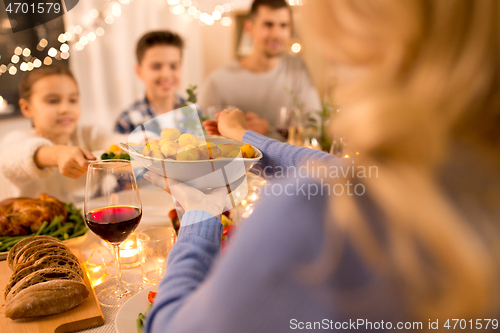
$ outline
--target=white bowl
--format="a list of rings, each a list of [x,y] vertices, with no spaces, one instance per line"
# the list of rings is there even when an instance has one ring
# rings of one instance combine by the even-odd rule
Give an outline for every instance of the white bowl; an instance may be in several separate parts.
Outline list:
[[[208,189],[222,187],[222,186],[235,184],[238,180],[242,180],[250,168],[255,164],[259,162],[263,155],[261,151],[254,147],[257,156],[250,158],[228,158],[212,160],[181,161],[160,159],[142,155],[143,146],[130,146],[121,142],[120,148],[125,151],[135,160],[150,171],[162,176],[166,175],[168,179],[173,179],[199,189]],[[242,146],[246,143],[220,136],[212,136],[208,135],[198,139],[216,144],[231,143],[238,146]]]

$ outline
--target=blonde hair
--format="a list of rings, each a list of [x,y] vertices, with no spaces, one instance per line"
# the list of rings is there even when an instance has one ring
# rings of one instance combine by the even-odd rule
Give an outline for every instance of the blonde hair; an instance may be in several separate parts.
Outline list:
[[[496,0],[404,0],[311,0],[305,5],[306,28],[311,29],[329,59],[341,69],[352,74],[340,79],[334,98],[342,110],[333,125],[334,133],[348,134],[349,142],[361,152],[360,164],[378,166],[379,178],[363,180],[366,189],[384,217],[384,229],[388,237],[384,245],[374,236],[355,196],[332,197],[330,206],[336,232],[341,228],[352,241],[370,267],[399,278],[403,283],[402,292],[415,318],[452,318],[477,319],[499,310],[498,269],[500,260],[498,223],[500,200],[500,149],[500,3]],[[486,193],[464,187],[459,175],[445,172],[456,156],[458,146],[471,147],[492,177]],[[457,199],[450,196],[447,186],[440,181],[443,173],[452,178]],[[471,170],[471,179],[480,176],[480,170]],[[428,270],[430,266],[434,268],[433,275]],[[464,201],[468,206],[460,207]]]

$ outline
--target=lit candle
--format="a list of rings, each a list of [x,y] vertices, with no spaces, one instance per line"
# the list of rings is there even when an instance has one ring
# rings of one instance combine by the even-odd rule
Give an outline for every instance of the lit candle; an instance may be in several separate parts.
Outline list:
[[[133,267],[137,266],[139,264],[136,237],[135,233],[132,233],[120,246],[120,258],[124,268]]]

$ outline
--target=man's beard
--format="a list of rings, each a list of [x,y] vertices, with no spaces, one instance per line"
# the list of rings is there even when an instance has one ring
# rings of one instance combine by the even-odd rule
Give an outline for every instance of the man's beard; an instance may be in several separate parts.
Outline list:
[[[284,53],[283,49],[282,51],[277,52],[273,52],[265,51],[264,52],[265,57],[269,59],[272,58],[274,58],[282,56]]]

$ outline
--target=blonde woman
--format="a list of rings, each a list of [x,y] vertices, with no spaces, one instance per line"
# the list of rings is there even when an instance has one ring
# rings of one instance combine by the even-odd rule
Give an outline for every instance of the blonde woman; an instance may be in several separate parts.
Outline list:
[[[318,173],[308,179],[289,179],[275,183],[296,194],[266,195],[236,235],[227,253],[218,259],[221,228],[218,218],[208,213],[222,200],[219,194],[205,196],[187,186],[181,202],[188,211],[184,217],[178,240],[169,257],[168,269],[147,322],[147,332],[285,332],[297,330],[343,329],[370,330],[492,330],[498,328],[499,303],[500,139],[500,3],[496,0],[371,0],[310,0],[305,7],[308,28],[318,44],[339,71],[339,86],[335,96],[343,111],[334,126],[348,135],[350,140],[361,152],[356,168],[376,166],[378,173],[371,175],[360,173],[335,175]],[[338,167],[338,161],[320,153],[279,143],[245,130],[245,119],[240,111],[219,113],[218,123],[206,122],[207,131],[243,140],[261,149],[266,157],[264,163],[275,168],[296,166],[315,160],[318,164],[308,166],[311,175],[324,166]],[[329,184],[332,189],[348,182],[354,187],[362,185],[366,192],[306,195],[297,190],[304,186]],[[196,204],[188,201],[189,194],[199,195]],[[151,175],[152,181],[158,184],[162,181]],[[189,225],[194,218],[204,222]]]

